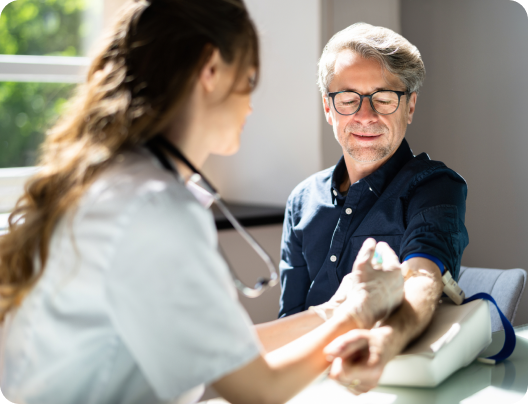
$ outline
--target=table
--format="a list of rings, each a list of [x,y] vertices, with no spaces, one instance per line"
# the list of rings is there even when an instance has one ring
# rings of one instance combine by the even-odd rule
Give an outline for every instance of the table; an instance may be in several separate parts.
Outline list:
[[[528,395],[524,400],[528,387],[528,325],[515,327],[517,338],[516,347],[511,357],[502,363],[492,366],[476,362],[456,372],[436,388],[421,388],[379,387],[366,394],[355,396],[348,392],[346,388],[329,379],[322,378],[313,383],[287,403],[290,404],[410,404],[510,404],[528,401]],[[482,356],[488,356],[498,352],[504,340],[504,331],[499,331],[492,334],[492,342]],[[222,399],[213,399],[202,402],[205,404],[222,404],[227,402]]]

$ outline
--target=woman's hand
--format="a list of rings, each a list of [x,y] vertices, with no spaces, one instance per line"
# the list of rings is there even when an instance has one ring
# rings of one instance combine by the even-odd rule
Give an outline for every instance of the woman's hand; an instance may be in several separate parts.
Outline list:
[[[400,264],[396,255],[386,242],[376,243],[375,239],[369,238],[364,243],[354,263],[352,272],[344,277],[339,289],[328,302],[313,308],[320,316],[326,319],[336,315],[343,316],[348,316],[354,319],[359,328],[369,329],[373,327],[378,320],[386,319],[394,309],[399,306],[403,298],[403,278]],[[374,256],[376,250],[381,257],[383,262],[378,263]]]
[[[385,366],[401,349],[401,344],[396,342],[391,327],[381,327],[370,330],[353,330],[337,338],[326,347],[324,351],[329,360],[333,360],[329,376],[345,386],[353,393],[357,395],[367,392],[376,386]]]

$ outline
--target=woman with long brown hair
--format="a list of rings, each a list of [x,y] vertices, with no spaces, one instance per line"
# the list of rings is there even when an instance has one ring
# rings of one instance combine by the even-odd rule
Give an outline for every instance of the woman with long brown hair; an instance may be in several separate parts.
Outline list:
[[[238,149],[241,130],[250,109],[250,94],[259,75],[258,37],[242,0],[135,0],[127,7],[90,67],[86,84],[81,87],[69,110],[47,136],[42,151],[39,171],[28,183],[10,218],[9,232],[0,238],[0,318],[4,323],[2,392],[16,403],[114,403],[195,402],[201,395],[204,384],[212,383],[219,393],[234,403],[285,402],[330,365],[322,349],[336,337],[359,325],[373,326],[358,320],[361,316],[343,303],[344,296],[332,306],[333,316],[325,322],[313,311],[261,327],[257,334],[237,300],[227,266],[217,251],[214,224],[210,212],[202,206],[186,181],[193,173],[183,161],[151,146],[157,142],[179,151],[195,166],[201,167],[210,154],[230,155]],[[375,242],[364,249],[357,275],[372,258]],[[385,253],[385,261],[397,268],[395,256]],[[266,350],[282,347],[268,354]]]

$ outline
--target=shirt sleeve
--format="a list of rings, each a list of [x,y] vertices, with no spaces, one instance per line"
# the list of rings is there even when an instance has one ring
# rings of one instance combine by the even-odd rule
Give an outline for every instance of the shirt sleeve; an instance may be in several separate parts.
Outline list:
[[[453,171],[448,169],[442,169],[417,182],[408,196],[408,205],[406,214],[407,222],[407,227],[402,239],[400,251],[400,261],[412,254],[427,254],[435,257],[442,262],[452,275],[454,279],[458,279],[458,273],[463,252],[468,243],[468,235],[465,225],[467,186],[463,178]]]
[[[293,198],[291,195],[286,206],[281,245],[281,261],[279,266],[280,270],[281,288],[282,290],[281,295],[279,317],[283,317],[303,311],[311,282],[309,276],[307,265],[302,252],[302,243],[295,231],[293,217]]]
[[[115,258],[106,274],[105,284],[110,317],[119,335],[160,399],[170,400],[203,383],[207,384],[243,366],[259,355],[260,347],[249,317],[236,298],[236,292],[226,265],[216,249],[216,233],[211,215],[182,187],[175,192],[167,191],[152,195],[124,216],[123,234],[116,245]]]

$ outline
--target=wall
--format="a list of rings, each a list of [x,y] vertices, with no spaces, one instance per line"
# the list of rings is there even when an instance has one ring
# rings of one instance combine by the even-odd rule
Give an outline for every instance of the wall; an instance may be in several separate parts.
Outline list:
[[[420,49],[427,71],[427,79],[418,100],[415,120],[409,128],[407,137],[415,153],[427,151],[433,159],[441,160],[461,174],[468,182],[468,193],[466,222],[471,242],[464,253],[463,265],[496,268],[528,268],[528,213],[528,189],[526,180],[528,171],[528,115],[526,98],[528,94],[528,17],[522,6],[512,1],[482,0],[430,0],[401,0],[402,34]],[[528,300],[524,299],[516,320],[517,325],[528,321]]]
[[[242,135],[241,150],[233,157],[211,157],[203,169],[227,200],[255,204],[284,205],[291,190],[303,179],[322,168],[319,141],[320,118],[316,86],[316,65],[320,48],[320,8],[318,0],[245,0],[259,30],[261,42],[262,71],[260,84],[253,96],[253,113],[249,118]]]
[[[241,140],[241,149],[236,155],[227,157],[211,156],[204,168],[205,174],[217,187],[225,199],[234,202],[283,206],[291,190],[301,181],[315,172],[335,164],[341,155],[341,149],[334,138],[331,126],[326,123],[322,110],[321,99],[316,85],[317,77],[317,62],[326,43],[336,32],[356,22],[361,21],[384,26],[400,32],[400,0],[287,0],[245,0],[260,33],[262,62],[261,81],[253,97],[253,114],[248,118]],[[106,24],[126,0],[105,0]]]

